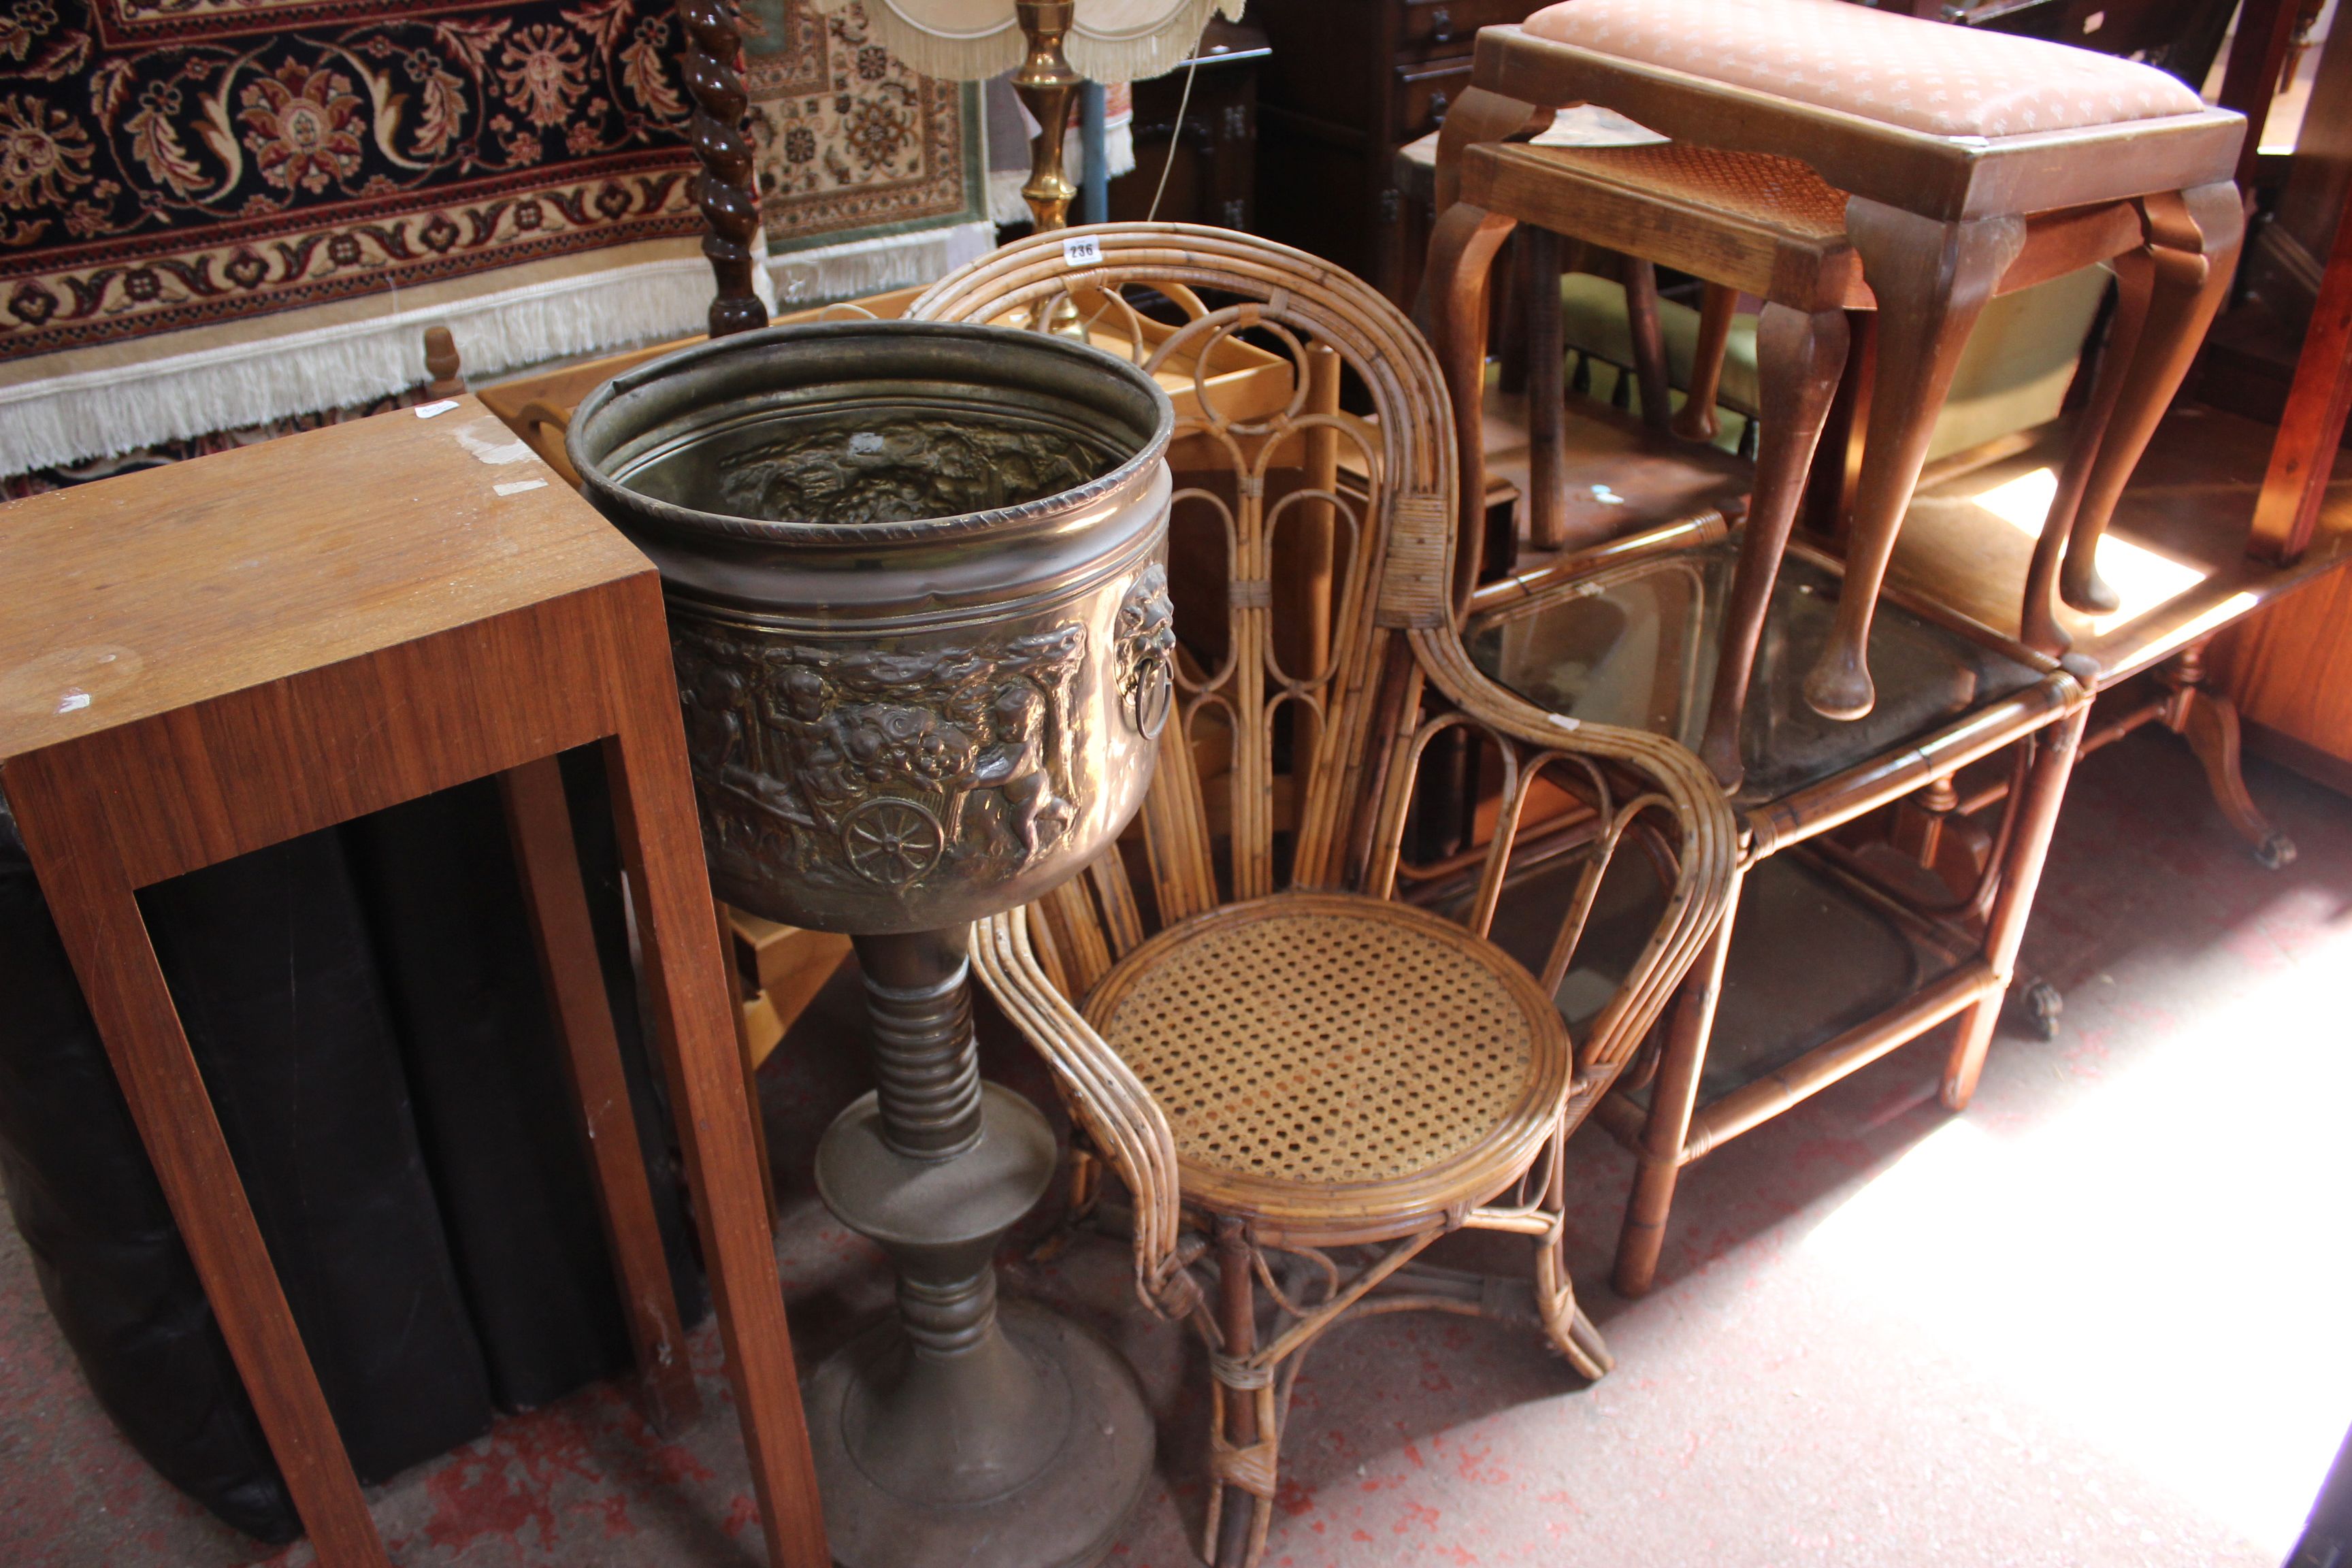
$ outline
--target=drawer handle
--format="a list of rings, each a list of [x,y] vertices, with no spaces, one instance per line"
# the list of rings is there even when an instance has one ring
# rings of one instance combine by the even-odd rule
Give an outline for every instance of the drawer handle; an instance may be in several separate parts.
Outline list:
[[[1442,91],[1433,93],[1429,102],[1429,115],[1433,125],[1442,125],[1449,107],[1449,97]]]
[[[1450,41],[1453,36],[1453,25],[1449,7],[1441,5],[1435,8],[1432,15],[1432,36],[1433,40],[1439,42]]]

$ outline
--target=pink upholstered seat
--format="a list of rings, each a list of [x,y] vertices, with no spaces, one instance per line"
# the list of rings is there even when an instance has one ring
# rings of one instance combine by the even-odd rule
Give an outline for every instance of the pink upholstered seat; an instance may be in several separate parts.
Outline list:
[[[1994,137],[2086,127],[2198,112],[2203,106],[2195,92],[2162,70],[2070,47],[1952,26],[1832,0],[1565,0],[1533,14],[1523,26],[1529,35],[1937,135]]]

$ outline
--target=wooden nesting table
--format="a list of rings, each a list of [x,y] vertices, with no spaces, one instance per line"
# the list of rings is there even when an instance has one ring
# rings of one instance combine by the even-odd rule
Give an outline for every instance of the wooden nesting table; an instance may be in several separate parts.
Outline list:
[[[689,1416],[695,1398],[587,921],[556,754],[591,742],[603,745],[644,956],[644,980],[678,1126],[772,1564],[818,1568],[828,1562],[700,848],[656,573],[477,401],[463,397],[29,499],[0,508],[0,782],[157,1175],[321,1563],[342,1568],[386,1562],[143,926],[140,888],[471,779],[499,774],[548,987],[586,1124],[601,1203],[653,1419],[668,1426]]]

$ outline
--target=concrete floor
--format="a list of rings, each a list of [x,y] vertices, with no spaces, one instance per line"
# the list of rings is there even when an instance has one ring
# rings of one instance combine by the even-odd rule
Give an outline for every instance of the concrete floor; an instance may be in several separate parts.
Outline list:
[[[1630,1163],[1595,1130],[1576,1141],[1574,1240],[1584,1298],[1619,1358],[1614,1375],[1587,1388],[1532,1337],[1482,1321],[1391,1315],[1340,1331],[1312,1356],[1297,1389],[1269,1564],[1372,1568],[1389,1564],[2275,1564],[2285,1555],[2352,1410],[2342,1107],[2352,1100],[2343,977],[2352,973],[2352,803],[2256,762],[2250,783],[2303,853],[2284,873],[2258,868],[2209,805],[2195,763],[2171,738],[2146,731],[2084,763],[2060,830],[2025,958],[2067,996],[2060,1039],[1999,1038],[1975,1109],[1952,1119],[1932,1100],[1941,1038],[1903,1050],[1712,1156],[1685,1177],[1657,1291],[1627,1304],[1602,1284]],[[657,1439],[610,1385],[500,1424],[491,1436],[375,1493],[375,1515],[400,1564],[752,1564],[760,1537],[711,1331],[697,1336],[708,1413],[680,1441]],[[14,1232],[0,1235],[0,1563],[202,1567],[313,1562],[306,1543],[271,1554],[215,1524],[146,1470],[92,1405],[42,1305]],[[855,1058],[828,1040],[851,1027],[856,996],[837,985],[762,1085],[790,1194],[780,1244],[804,1366],[887,1300],[875,1253],[832,1225],[807,1192],[810,1137],[857,1083]],[[1160,1473],[1111,1560],[1121,1568],[1178,1568],[1201,1513],[1202,1354],[1181,1333],[1139,1314],[1119,1245],[1093,1239],[1011,1276],[1099,1328],[1134,1361],[1160,1417]],[[1001,1052],[993,1070],[1033,1088],[1034,1066]]]

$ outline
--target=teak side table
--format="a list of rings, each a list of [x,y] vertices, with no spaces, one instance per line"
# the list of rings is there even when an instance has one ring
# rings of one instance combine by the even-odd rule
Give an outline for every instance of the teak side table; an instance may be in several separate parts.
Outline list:
[[[0,506],[0,780],[140,1132],[320,1563],[340,1568],[387,1562],[275,1272],[142,922],[135,893],[144,886],[478,777],[499,774],[544,973],[578,1095],[647,1403],[657,1426],[689,1416],[695,1397],[591,937],[555,755],[601,742],[642,946],[646,993],[671,1095],[773,1568],[823,1568],[828,1561],[686,761],[656,573],[477,401],[464,397],[429,415],[405,410]]]

